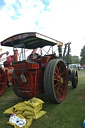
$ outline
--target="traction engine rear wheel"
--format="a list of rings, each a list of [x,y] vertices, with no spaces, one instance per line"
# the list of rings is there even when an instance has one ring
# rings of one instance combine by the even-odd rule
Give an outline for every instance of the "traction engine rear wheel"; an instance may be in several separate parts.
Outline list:
[[[0,94],[1,96],[4,91],[6,87],[7,83],[7,78],[6,74],[2,68],[0,68]]]
[[[73,88],[77,88],[78,84],[78,74],[76,70],[74,69],[73,69],[71,74],[72,86]]]
[[[65,98],[67,93],[68,81],[67,72],[64,62],[60,59],[53,59],[55,60],[51,60],[50,63],[49,61],[45,69],[44,76],[44,89],[46,94],[50,101],[54,102],[55,103],[61,103]]]

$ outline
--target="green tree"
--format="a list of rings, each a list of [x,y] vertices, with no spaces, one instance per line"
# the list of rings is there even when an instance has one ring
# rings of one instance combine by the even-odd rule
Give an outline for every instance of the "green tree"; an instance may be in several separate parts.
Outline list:
[[[70,53],[69,58],[69,63],[72,64],[74,63],[74,59],[72,55]]]
[[[82,65],[85,64],[85,44],[81,50],[81,54],[80,52],[81,59],[80,62]]]
[[[72,55],[70,53],[69,56],[69,63],[72,64],[74,63],[74,60]],[[67,61],[67,54],[64,58],[65,61]]]
[[[80,61],[79,56],[73,56],[74,63],[76,64],[80,63]]]

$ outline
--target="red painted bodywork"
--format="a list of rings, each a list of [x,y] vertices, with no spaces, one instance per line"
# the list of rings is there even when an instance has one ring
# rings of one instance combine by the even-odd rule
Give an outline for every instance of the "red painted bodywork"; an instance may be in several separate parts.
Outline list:
[[[3,62],[4,68],[1,69],[4,71],[4,72],[6,76],[6,77],[3,81],[3,87],[6,79],[7,81],[7,86],[12,80],[12,75],[14,68],[12,65],[13,60],[14,61],[18,61],[18,51],[16,50],[14,50],[14,55],[12,55],[8,56],[6,61]],[[3,56],[1,55],[7,54],[7,56],[9,52],[8,51],[0,55],[1,58]],[[0,82],[2,78],[0,76]],[[3,73],[3,75],[4,75],[4,74]]]
[[[6,61],[4,63],[4,68],[3,69],[5,73],[7,78],[7,82],[13,81],[12,80],[12,74],[14,69],[11,64],[10,62]]]
[[[44,71],[47,64],[49,60],[54,58],[54,55],[49,55],[51,56],[44,56],[44,57],[40,59],[36,59],[32,60],[32,62],[24,60],[25,61],[14,62],[14,69],[15,75],[13,75],[12,80],[13,87],[14,86],[18,87],[17,88],[18,94],[20,94],[20,96],[25,97],[30,97],[37,96],[39,94],[44,92],[43,79],[44,75]],[[26,82],[23,82],[22,78],[21,77],[22,73],[25,76]]]
[[[14,55],[11,55],[7,57],[7,61],[4,62],[3,65],[4,63],[4,68],[3,69],[5,72],[7,77],[7,81],[10,82],[12,81],[12,75],[14,68],[12,65],[13,60],[14,61],[18,61],[18,51],[16,50],[14,50]]]

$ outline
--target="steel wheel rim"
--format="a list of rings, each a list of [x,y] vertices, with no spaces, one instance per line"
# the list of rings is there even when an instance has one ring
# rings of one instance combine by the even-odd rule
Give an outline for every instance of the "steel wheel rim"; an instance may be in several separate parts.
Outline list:
[[[75,77],[76,81],[76,87],[78,84],[78,75],[76,70],[76,77],[75,75],[76,79]]]
[[[66,68],[62,61],[59,61],[56,65],[54,71],[54,89],[55,95],[58,101],[59,102],[63,101],[65,98],[67,91],[67,73]]]

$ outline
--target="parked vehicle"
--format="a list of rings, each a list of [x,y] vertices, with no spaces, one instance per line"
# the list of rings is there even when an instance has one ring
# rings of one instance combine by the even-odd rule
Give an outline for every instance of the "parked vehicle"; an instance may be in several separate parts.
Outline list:
[[[13,62],[14,72],[13,70],[12,79],[12,84],[13,90],[17,96],[24,98],[27,98],[37,96],[40,94],[45,92],[45,93],[49,100],[55,103],[61,103],[65,98],[67,93],[68,83],[70,80],[72,83],[73,88],[76,88],[78,84],[78,74],[76,70],[71,71],[68,67],[69,63],[69,59],[70,43],[68,43],[64,46],[67,46],[65,47],[63,55],[62,54],[62,49],[63,43],[59,41],[55,40],[51,38],[35,32],[28,32],[26,33],[21,33],[10,37],[1,42],[2,47],[3,46],[14,47],[14,49],[17,48],[22,48],[22,61]],[[35,48],[40,48],[40,52],[41,54],[36,53],[32,53],[28,58],[28,60],[24,59],[25,53],[25,49],[37,49]],[[42,51],[45,46],[50,46],[50,48],[46,53],[44,56],[42,53]],[[68,45],[68,53],[67,60],[65,63],[63,59],[65,54],[66,48]],[[59,55],[56,55],[56,53],[53,48],[53,46],[56,46],[56,44],[59,52]],[[52,53],[48,54],[51,49]]]

